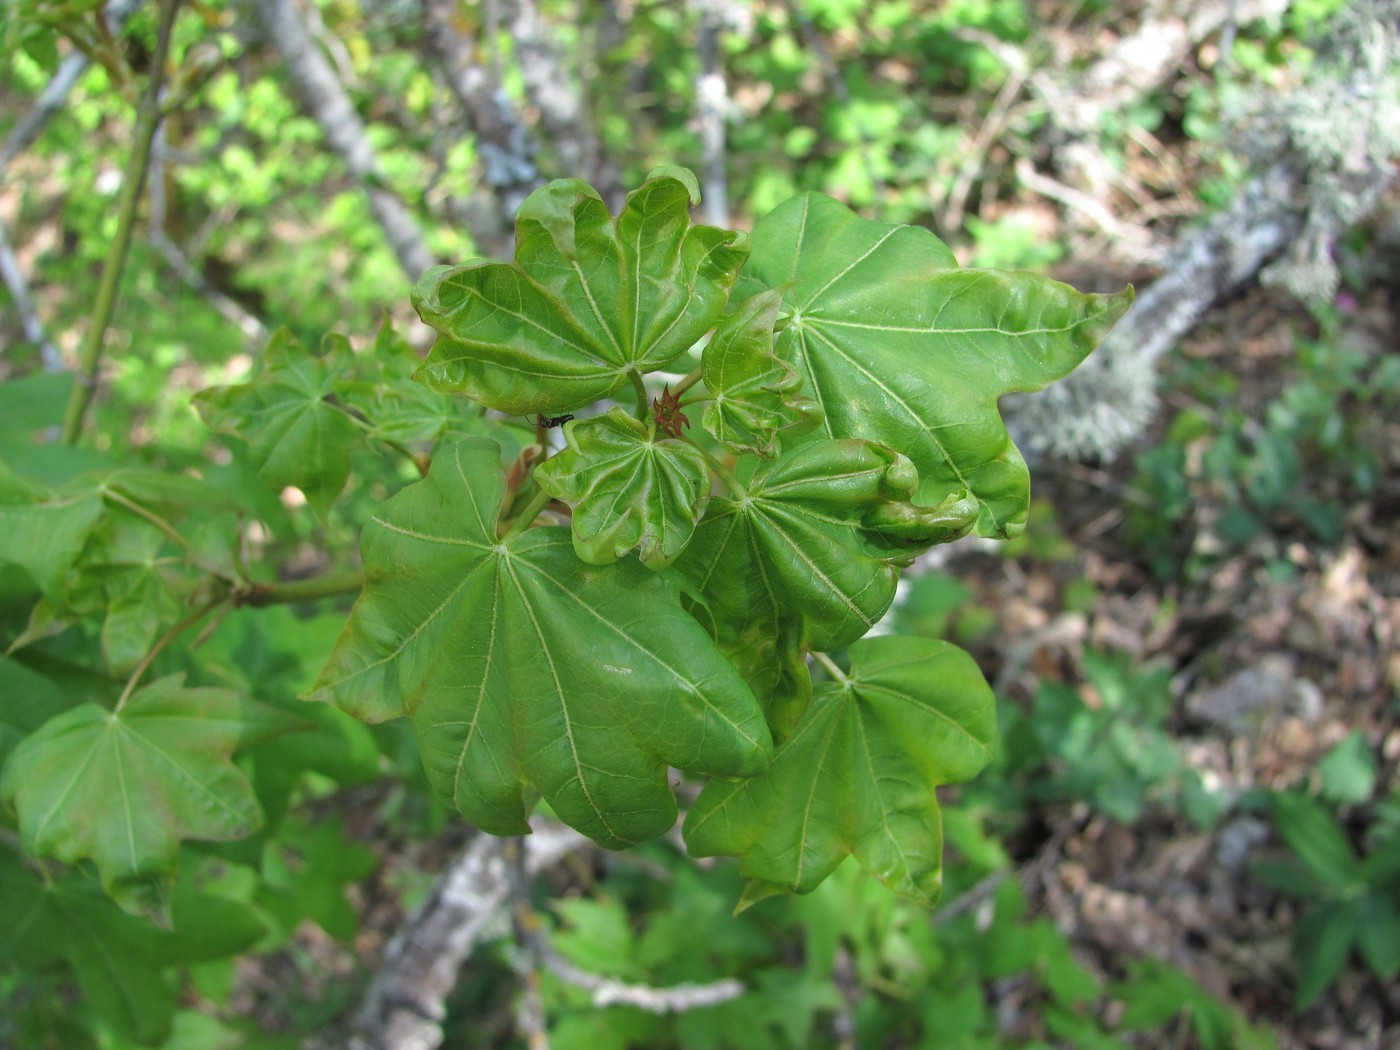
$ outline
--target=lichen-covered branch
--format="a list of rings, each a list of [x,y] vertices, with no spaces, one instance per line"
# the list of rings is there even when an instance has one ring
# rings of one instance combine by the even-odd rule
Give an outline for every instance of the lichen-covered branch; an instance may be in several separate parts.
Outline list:
[[[383,963],[365,993],[348,1038],[331,1045],[359,1050],[434,1050],[442,1044],[446,1000],[457,981],[458,970],[478,944],[507,930],[508,873],[502,854],[502,840],[480,834],[438,878],[430,894],[389,943]],[[524,846],[526,870],[533,872],[544,870],[588,841],[568,827],[537,821]]]
[[[381,177],[376,153],[367,135],[366,128],[332,66],[314,40],[296,6],[296,0],[255,0],[257,13],[267,35],[283,59],[289,76],[309,113],[320,126],[328,144],[341,157],[350,173],[367,195],[372,212],[410,282],[414,282],[436,263],[410,210]]]

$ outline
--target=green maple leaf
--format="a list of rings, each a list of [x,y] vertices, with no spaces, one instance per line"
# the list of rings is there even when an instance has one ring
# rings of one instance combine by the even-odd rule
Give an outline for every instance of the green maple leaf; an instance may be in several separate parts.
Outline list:
[[[15,748],[0,778],[0,797],[18,811],[21,840],[28,852],[70,863],[92,860],[108,892],[126,906],[144,906],[156,899],[176,870],[180,840],[190,838],[221,841],[239,838],[256,830],[261,818],[254,792],[243,772],[229,760],[237,749],[300,726],[300,720],[228,690],[185,687],[181,673],[154,682],[135,693],[116,711],[88,702],[52,718]]]
[[[348,414],[329,400],[349,378],[353,364],[347,342],[328,338],[324,357],[309,354],[285,327],[274,333],[264,352],[262,371],[253,379],[243,384],[211,388],[196,395],[194,402],[206,424],[246,440],[250,457],[260,476],[276,490],[289,485],[302,489],[313,508],[323,515],[344,487],[350,471],[350,449],[359,440],[360,430]]]
[[[781,736],[799,710],[804,696],[802,655],[809,648],[831,652],[856,640],[876,624],[892,602],[901,564],[933,537],[963,530],[964,504],[955,502],[951,511],[915,508],[911,502],[919,479],[911,463],[902,455],[872,442],[852,439],[807,443],[761,465],[740,495],[713,497],[689,547],[677,565],[704,598],[721,648],[742,667],[760,675],[766,665],[771,684],[788,683],[782,691],[784,714],[769,705],[774,728]],[[752,683],[763,697],[767,681],[762,677]]]
[[[714,396],[704,410],[703,426],[713,437],[738,452],[751,451],[768,458],[779,451],[781,432],[802,433],[815,427],[821,421],[821,406],[802,393],[803,378],[791,365],[774,354],[774,335],[784,290],[776,289],[752,297],[719,324],[702,355],[702,376],[706,389]]]
[[[590,564],[607,564],[637,548],[641,562],[654,570],[671,564],[684,548],[704,510],[711,483],[710,471],[702,452],[687,441],[659,436],[654,420],[643,423],[616,406],[606,414],[564,424],[567,448],[535,469],[534,478],[546,492],[575,506],[570,527],[577,556]]]
[[[63,607],[65,586],[69,571],[79,559],[90,534],[102,517],[104,509],[101,494],[89,484],[58,489],[21,477],[0,459],[0,534],[5,537],[0,562],[11,562],[23,569],[51,602]]]
[[[741,873],[754,881],[744,897],[748,903],[779,890],[811,891],[849,854],[891,889],[928,903],[936,902],[941,886],[942,833],[935,787],[973,777],[989,760],[995,737],[994,696],[970,656],[948,643],[931,639],[888,636],[863,640],[850,647],[850,676],[818,685],[810,710],[761,775],[741,782],[711,781],[687,816],[684,832],[689,850],[695,854],[739,856]]]
[[[484,439],[466,438],[440,448],[427,478],[392,497],[364,530],[361,547],[366,587],[312,695],[367,721],[411,715],[428,777],[438,795],[484,829],[497,834],[521,834],[537,791],[562,819],[606,846],[617,848],[660,834],[673,824],[676,812],[666,767],[748,776],[765,766],[772,744],[756,699],[697,622],[680,607],[676,582],[628,561],[593,567],[580,562],[563,527],[538,527],[500,538],[496,530],[505,488],[497,445]]]
[[[758,223],[752,235],[752,255],[739,286],[744,293],[783,286],[790,319],[778,337],[778,355],[794,364],[825,415],[825,425],[812,436],[868,438],[901,451],[913,460],[921,476],[919,503],[933,506],[965,493],[977,502],[976,531],[986,536],[1013,537],[1023,529],[1029,505],[1029,472],[1000,419],[996,399],[1012,391],[1035,391],[1066,375],[1101,341],[1132,301],[1131,288],[1112,296],[1083,294],[1039,275],[958,268],[952,253],[926,229],[865,221],[832,199],[812,192],[785,202]]]
[[[662,167],[652,172],[614,220],[597,192],[577,178],[552,182],[531,194],[517,212],[515,263],[476,260],[460,267],[438,267],[426,274],[414,292],[414,303],[424,321],[439,331],[438,339],[417,377],[434,389],[461,392],[486,405],[511,414],[560,414],[610,395],[629,383],[629,377],[657,370],[688,350],[716,322],[747,251],[744,234],[690,223],[689,210],[699,198],[695,177],[685,169]]]

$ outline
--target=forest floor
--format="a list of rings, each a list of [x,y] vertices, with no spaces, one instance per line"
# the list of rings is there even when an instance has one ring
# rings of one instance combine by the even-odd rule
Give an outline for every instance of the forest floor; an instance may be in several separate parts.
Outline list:
[[[1207,785],[1234,797],[1254,787],[1280,789],[1302,783],[1334,745],[1358,730],[1381,758],[1380,785],[1395,785],[1400,753],[1395,701],[1400,685],[1400,442],[1392,442],[1374,492],[1346,507],[1341,537],[1321,546],[1285,519],[1238,549],[1216,551],[1208,525],[1223,509],[1203,501],[1178,536],[1179,552],[1210,553],[1209,569],[1167,581],[1156,576],[1128,527],[1134,466],[1131,454],[1102,469],[1050,461],[1033,466],[1037,498],[1052,510],[1047,523],[1068,540],[1059,559],[974,552],[951,560],[948,570],[973,588],[976,604],[997,614],[979,654],[1003,696],[1029,703],[1040,680],[1082,683],[1085,650],[1127,653],[1135,666],[1168,669],[1176,703],[1164,729]],[[1017,860],[1034,908],[1050,916],[1079,949],[1082,962],[1117,977],[1125,959],[1152,957],[1181,966],[1208,990],[1275,1028],[1287,1050],[1400,1049],[1400,986],[1349,968],[1315,1006],[1295,1014],[1290,936],[1299,914],[1297,903],[1247,877],[1249,865],[1281,851],[1267,821],[1239,812],[1203,832],[1177,811],[1151,806],[1131,825],[1109,819],[1076,802],[1047,809],[1035,835],[1020,844]],[[1238,376],[1240,409],[1257,414],[1277,393],[1279,376],[1317,326],[1308,313],[1285,295],[1255,288],[1209,314],[1180,349],[1177,360],[1207,363]],[[1354,307],[1339,339],[1394,354],[1395,290],[1383,289]],[[1091,607],[1066,611],[1065,589],[1087,580],[1098,594]],[[1184,1031],[1164,1033],[1157,1046],[1192,1046]],[[1086,705],[1096,704],[1092,686],[1079,686]],[[1163,424],[1177,395],[1165,395]]]

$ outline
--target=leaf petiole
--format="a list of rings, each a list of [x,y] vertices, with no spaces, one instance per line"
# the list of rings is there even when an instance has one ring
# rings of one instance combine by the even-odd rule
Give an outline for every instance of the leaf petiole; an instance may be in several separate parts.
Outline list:
[[[146,671],[165,647],[218,606],[228,600],[228,594],[221,594],[201,606],[170,629],[151,649],[132,672],[113,710],[113,715],[120,712]]]
[[[637,397],[638,404],[636,412],[636,418],[644,422],[648,419],[651,409],[650,396],[639,372],[634,368],[627,372]]]
[[[508,529],[502,536],[502,540],[508,540],[523,533],[533,522],[553,498],[541,488],[530,500]]]
[[[746,488],[737,478],[712,452],[693,442],[691,443],[702,453],[710,469],[719,479],[732,496],[737,499],[742,499],[748,496]]]
[[[850,679],[828,655],[821,652],[813,651],[811,655],[814,661],[820,665],[832,678],[836,682],[846,689],[850,684]]]

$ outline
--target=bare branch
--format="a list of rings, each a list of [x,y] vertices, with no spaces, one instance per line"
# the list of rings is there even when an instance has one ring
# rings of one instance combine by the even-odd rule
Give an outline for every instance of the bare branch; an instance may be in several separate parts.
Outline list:
[[[369,141],[364,124],[331,65],[311,35],[293,0],[255,0],[259,16],[268,36],[284,60],[288,73],[311,116],[316,120],[330,144],[369,198],[371,209],[409,280],[415,281],[436,263],[410,210],[382,178],[374,148]]]
[[[430,894],[389,943],[383,964],[371,983],[352,1024],[353,1032],[348,1041],[337,1044],[356,1050],[434,1050],[442,1044],[446,999],[455,985],[462,964],[480,942],[505,931],[508,891],[506,866],[502,858],[502,840],[483,834],[476,838],[438,878]],[[587,839],[563,825],[537,822],[524,847],[526,870],[536,872],[550,867],[566,854],[587,844]]]
[[[729,224],[726,165],[725,118],[728,101],[728,92],[720,57],[720,39],[725,26],[725,0],[692,0],[700,15],[699,40],[701,70],[696,82],[696,102],[703,157],[703,197],[706,219],[710,224],[723,227]]]
[[[49,337],[30,297],[28,287],[7,237],[4,225],[0,221],[0,277],[4,282],[19,314],[26,338],[38,345],[44,370],[48,372],[62,372],[64,368],[60,353]]]
[[[733,978],[705,984],[686,983],[660,988],[626,982],[583,970],[560,954],[548,938],[541,919],[530,901],[528,879],[518,860],[513,860],[509,847],[506,854],[508,866],[514,864],[509,882],[516,937],[539,965],[566,982],[591,993],[593,1005],[600,1008],[612,1005],[627,1005],[658,1014],[677,1012],[713,1005],[736,998],[745,992],[744,985]]]
[[[165,128],[163,123],[158,129],[150,163],[149,194],[151,210],[149,240],[180,279],[202,296],[227,320],[239,328],[250,343],[260,345],[266,342],[269,333],[264,323],[228,296],[210,284],[181,249],[165,232],[166,207],[164,162],[167,156]]]

